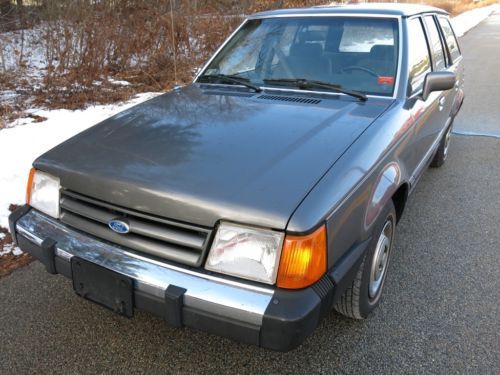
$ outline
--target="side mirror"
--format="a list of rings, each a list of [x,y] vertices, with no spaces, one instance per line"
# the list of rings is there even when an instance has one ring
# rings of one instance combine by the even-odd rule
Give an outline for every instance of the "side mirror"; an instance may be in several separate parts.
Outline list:
[[[444,71],[442,72],[432,72],[427,74],[423,85],[422,98],[425,102],[427,99],[431,92],[437,91],[448,90],[453,88],[456,82],[456,74],[451,72]]]

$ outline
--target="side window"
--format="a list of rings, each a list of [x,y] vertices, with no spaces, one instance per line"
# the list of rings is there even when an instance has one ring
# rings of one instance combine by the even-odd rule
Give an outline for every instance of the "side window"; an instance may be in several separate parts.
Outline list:
[[[382,23],[378,21],[371,22],[364,20],[354,20],[350,21],[345,21],[342,36],[339,47],[339,52],[363,52],[368,53],[375,45],[380,46],[390,46],[394,47],[396,45],[394,28],[391,23]]]
[[[408,21],[408,35],[409,67],[409,77],[411,88],[411,94],[419,91],[422,87],[425,76],[431,69],[429,52],[423,27],[419,18],[413,18]]]
[[[433,16],[425,16],[424,19],[427,27],[429,39],[429,44],[431,48],[432,53],[432,57],[435,65],[435,69],[439,71],[445,69],[446,64],[445,61],[443,49],[440,38],[438,29]]]
[[[444,17],[439,17],[439,22],[443,31],[447,46],[451,57],[452,63],[460,56],[460,52],[457,40],[453,31],[450,24],[448,19]]]

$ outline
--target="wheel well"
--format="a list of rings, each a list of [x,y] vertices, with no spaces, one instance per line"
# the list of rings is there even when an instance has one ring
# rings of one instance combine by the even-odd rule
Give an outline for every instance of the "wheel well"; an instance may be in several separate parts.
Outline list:
[[[406,204],[408,193],[408,184],[405,183],[399,187],[397,191],[393,194],[392,198],[395,208],[396,212],[396,216],[397,222],[399,222],[404,210],[404,208]]]

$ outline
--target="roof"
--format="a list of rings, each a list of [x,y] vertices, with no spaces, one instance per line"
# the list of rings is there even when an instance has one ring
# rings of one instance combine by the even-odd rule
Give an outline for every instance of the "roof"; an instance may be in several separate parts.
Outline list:
[[[358,3],[360,4],[338,5],[328,5],[305,8],[296,8],[267,11],[254,14],[249,18],[261,18],[281,16],[314,15],[347,14],[373,14],[378,15],[401,16],[406,17],[423,13],[432,13],[449,14],[441,9],[425,5],[390,3]]]

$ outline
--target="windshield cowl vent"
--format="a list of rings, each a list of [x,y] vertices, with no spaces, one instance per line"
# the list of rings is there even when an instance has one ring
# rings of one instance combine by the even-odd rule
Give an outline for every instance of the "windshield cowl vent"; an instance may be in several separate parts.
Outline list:
[[[271,100],[290,102],[297,103],[314,104],[318,104],[322,101],[319,99],[315,99],[299,97],[295,97],[276,95],[271,95],[265,94],[260,96],[256,99]]]

